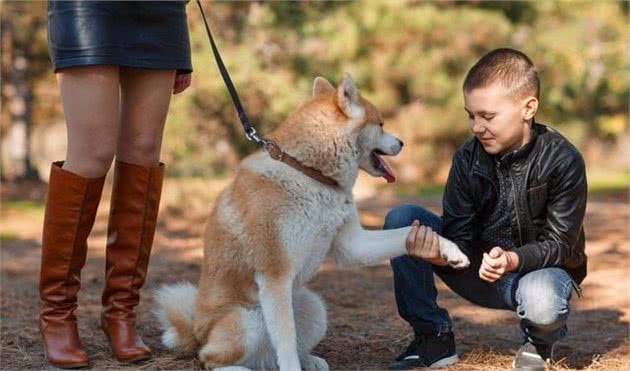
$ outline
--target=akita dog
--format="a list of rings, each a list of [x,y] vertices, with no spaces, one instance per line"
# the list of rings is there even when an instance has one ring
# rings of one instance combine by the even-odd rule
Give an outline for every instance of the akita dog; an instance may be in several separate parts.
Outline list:
[[[270,136],[286,154],[279,161],[262,149],[243,160],[233,181],[219,196],[210,216],[205,235],[204,257],[198,289],[189,283],[162,287],[156,292],[157,314],[163,330],[162,341],[167,348],[182,352],[196,352],[204,367],[222,370],[266,369],[295,370],[328,370],[326,361],[309,353],[327,332],[326,309],[320,297],[305,287],[329,253],[340,265],[374,265],[406,253],[405,242],[411,228],[377,231],[364,230],[360,224],[352,192],[360,168],[375,177],[384,177],[390,182],[395,180],[394,174],[382,157],[398,155],[404,143],[383,130],[383,123],[377,109],[360,95],[351,77],[347,74],[337,89],[321,76],[314,80],[312,97],[298,108]],[[440,237],[440,253],[452,267],[465,268],[470,262],[454,243]]]

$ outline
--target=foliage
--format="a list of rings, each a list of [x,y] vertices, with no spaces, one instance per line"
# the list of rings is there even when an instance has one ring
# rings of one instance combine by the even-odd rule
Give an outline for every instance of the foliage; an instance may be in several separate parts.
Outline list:
[[[494,48],[508,46],[522,50],[531,57],[540,71],[542,83],[541,106],[537,119],[558,128],[583,149],[592,140],[615,142],[626,132],[628,105],[628,61],[624,52],[628,7],[626,2],[603,1],[487,2],[432,2],[394,0],[388,1],[320,2],[202,2],[225,61],[250,117],[261,133],[269,132],[295,107],[310,94],[312,80],[319,74],[337,82],[346,71],[352,74],[363,94],[381,109],[388,128],[409,144],[395,162],[402,180],[443,179],[453,151],[469,134],[462,102],[461,85],[468,68],[484,53]],[[230,172],[240,158],[255,149],[244,137],[230,100],[211,55],[206,34],[195,1],[187,5],[194,65],[193,86],[181,95],[173,97],[164,140],[163,157],[173,175],[215,176]]]

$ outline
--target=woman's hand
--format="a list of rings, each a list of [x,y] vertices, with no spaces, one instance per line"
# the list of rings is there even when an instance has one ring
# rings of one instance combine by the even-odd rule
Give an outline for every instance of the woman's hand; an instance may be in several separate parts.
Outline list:
[[[181,75],[176,75],[174,84],[173,89],[173,94],[177,94],[180,93],[190,86],[191,80],[191,74],[179,74]]]

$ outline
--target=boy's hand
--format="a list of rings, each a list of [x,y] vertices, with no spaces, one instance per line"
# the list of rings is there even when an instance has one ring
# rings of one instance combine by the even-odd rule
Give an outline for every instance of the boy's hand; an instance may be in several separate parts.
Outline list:
[[[490,252],[483,254],[483,260],[479,270],[479,274],[480,278],[488,282],[493,282],[502,277],[505,272],[509,272],[514,270],[518,264],[518,256],[513,252],[505,250],[497,246],[492,248]]]
[[[413,221],[411,230],[406,241],[406,248],[409,255],[418,257],[432,264],[437,265],[444,266],[448,264],[440,255],[439,240],[437,233],[427,226],[420,226],[420,223],[416,220]]]

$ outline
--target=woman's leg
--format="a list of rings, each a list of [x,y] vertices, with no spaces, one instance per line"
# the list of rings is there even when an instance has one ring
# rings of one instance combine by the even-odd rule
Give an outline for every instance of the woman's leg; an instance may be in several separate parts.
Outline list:
[[[95,66],[75,67],[61,70],[57,76],[67,128],[67,154],[63,169],[84,177],[93,178],[105,175],[110,167],[116,151],[120,114],[119,103],[120,99],[119,88],[119,66]]]
[[[118,104],[119,96],[117,67],[105,66],[66,68],[57,74],[68,128],[68,149],[66,162],[60,161],[53,163],[51,167],[42,238],[42,255],[40,275],[40,290],[41,306],[39,322],[48,361],[60,367],[79,367],[88,365],[88,356],[82,348],[78,335],[76,319],[73,313],[77,306],[77,296],[80,286],[80,272],[85,262],[87,250],[87,238],[92,228],[100,199],[106,173],[113,157],[118,119]]]
[[[156,70],[125,68],[121,68],[121,88],[122,93],[121,108],[121,125],[116,154],[117,160],[147,167],[156,167],[159,162],[163,131],[172,92],[175,75],[175,70]]]
[[[117,146],[116,161],[108,230],[106,261],[106,286],[102,296],[103,310],[101,322],[105,332],[109,337],[114,355],[121,361],[134,361],[150,358],[151,352],[136,332],[134,308],[140,302],[139,292],[145,280],[156,224],[164,172],[164,166],[159,161],[162,134],[174,81],[175,71],[121,68],[121,126]]]

